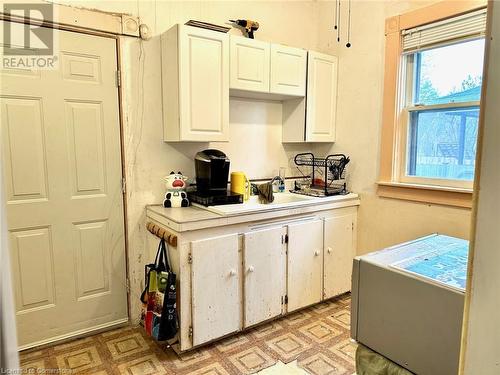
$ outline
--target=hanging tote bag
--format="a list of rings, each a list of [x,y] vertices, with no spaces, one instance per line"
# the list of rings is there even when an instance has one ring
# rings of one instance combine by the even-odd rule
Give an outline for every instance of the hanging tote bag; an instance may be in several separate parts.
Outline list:
[[[165,241],[161,238],[154,263],[145,265],[145,288],[141,295],[142,309],[141,322],[144,327],[147,334],[159,341],[163,341],[171,339],[176,335],[178,328],[177,324],[176,293],[176,275],[171,269],[169,264],[167,247]]]

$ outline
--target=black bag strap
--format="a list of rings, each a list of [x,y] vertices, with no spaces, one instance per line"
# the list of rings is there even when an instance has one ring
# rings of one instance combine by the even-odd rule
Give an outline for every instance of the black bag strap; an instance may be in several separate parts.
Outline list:
[[[163,239],[164,253],[164,258],[166,267],[166,271],[170,273],[171,273],[171,269],[169,259],[169,249],[167,244]]]
[[[167,247],[164,239],[161,239],[159,243],[157,253],[155,259],[155,267],[156,271],[160,272],[165,271],[170,272],[170,268],[168,260],[167,251]]]
[[[142,303],[147,303],[147,301],[146,296],[149,290],[150,280],[150,272],[152,264],[147,264],[149,265],[145,265],[145,272],[146,278],[145,283],[145,287],[142,293],[141,294],[140,299]]]

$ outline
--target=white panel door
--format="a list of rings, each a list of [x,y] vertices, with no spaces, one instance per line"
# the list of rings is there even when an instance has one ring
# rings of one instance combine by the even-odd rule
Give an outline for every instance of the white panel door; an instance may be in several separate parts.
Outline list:
[[[115,79],[117,67],[115,40],[63,31],[54,31],[59,33],[60,52],[58,56],[61,67],[57,70],[5,69],[0,72],[2,81],[0,100],[1,108],[2,158],[3,162],[8,224],[13,269],[19,344],[23,348],[64,338],[83,332],[127,321],[127,311],[123,207],[119,116],[118,111],[118,95]]]
[[[227,141],[229,126],[229,36],[223,33],[181,25],[179,29],[179,58],[181,125],[180,124],[181,140],[188,141]]]
[[[351,284],[352,264],[355,253],[353,237],[353,221],[354,219],[352,214],[325,219],[324,224],[324,300],[341,294],[351,290]]]
[[[288,225],[288,261],[287,280],[288,312],[319,302],[322,297],[322,277],[323,255],[323,220],[313,220],[304,222]]]
[[[269,92],[270,60],[270,43],[247,38],[235,36],[231,36],[230,41],[230,88],[235,89],[259,92]]]
[[[285,294],[285,270],[286,266],[282,238],[283,227],[273,228],[250,232],[244,234],[243,270],[244,276],[243,282],[244,288],[244,327],[248,327],[282,314],[282,299]]]
[[[193,346],[201,344],[239,330],[241,326],[240,273],[239,247],[238,234],[232,234],[195,241],[191,242],[192,270],[191,274],[192,292],[192,312]]]
[[[335,142],[337,90],[337,81],[338,61],[337,57],[316,52],[309,51],[308,56],[307,89],[306,120],[306,141],[313,142]]]
[[[276,44],[271,44],[271,72],[270,93],[298,96],[304,97],[306,93],[307,51],[299,48],[295,48]]]

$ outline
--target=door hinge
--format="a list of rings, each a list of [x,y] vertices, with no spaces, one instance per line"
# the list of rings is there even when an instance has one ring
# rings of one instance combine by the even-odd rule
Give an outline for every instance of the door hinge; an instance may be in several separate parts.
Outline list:
[[[128,277],[126,280],[126,290],[127,294],[130,294],[131,289],[130,284],[130,280]]]
[[[352,223],[352,230],[354,230],[354,223]]]
[[[191,339],[193,336],[193,327],[191,326],[189,326],[188,335]]]
[[[284,237],[284,243],[288,243],[288,234],[285,234]]]
[[[123,177],[122,176],[121,183],[122,193],[125,194],[126,192],[126,179]]]
[[[191,264],[192,264],[193,258],[192,259],[192,254],[190,254],[192,253],[188,254],[188,263]]]
[[[122,71],[118,70],[116,72],[116,86],[119,87],[121,86],[121,72]]]
[[[284,304],[288,304],[288,295],[285,295],[284,298]]]

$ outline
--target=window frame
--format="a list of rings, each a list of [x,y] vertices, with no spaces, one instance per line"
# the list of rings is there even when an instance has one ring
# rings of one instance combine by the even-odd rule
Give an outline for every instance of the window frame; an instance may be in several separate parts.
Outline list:
[[[420,57],[419,52],[402,54],[401,58],[402,96],[399,112],[400,130],[401,134],[400,141],[401,145],[399,149],[399,167],[395,176],[398,182],[404,183],[426,185],[435,185],[441,187],[446,187],[472,189],[474,180],[447,179],[412,176],[407,174],[408,158],[408,147],[411,128],[411,115],[415,112],[429,112],[439,110],[451,110],[463,108],[480,108],[480,101],[473,101],[437,104],[431,104],[427,105],[415,103],[414,97],[416,96],[417,85],[414,84],[419,74],[419,65],[415,60],[414,56]],[[434,47],[427,49],[439,48],[475,40],[479,38],[468,38],[458,42],[445,43],[439,46]]]
[[[407,66],[403,63],[404,57],[402,49],[401,36],[402,30],[420,26],[482,9],[487,7],[487,0],[476,1],[458,2],[441,1],[430,6],[386,19],[385,34],[386,38],[382,128],[379,177],[377,191],[378,196],[421,202],[469,208],[472,206],[472,182],[465,184],[460,179],[458,184],[452,182],[457,180],[442,179],[443,184],[439,184],[438,179],[414,178],[401,178],[406,172],[406,141],[408,136],[409,122],[409,112],[405,102],[407,95],[406,90],[412,90],[414,85],[408,85],[406,81]],[[463,103],[452,103],[451,105],[443,104],[435,105],[438,107],[459,108]],[[463,106],[470,107],[472,102],[468,102]],[[411,110],[416,110],[419,106],[412,106]],[[479,105],[478,101],[473,105]]]

